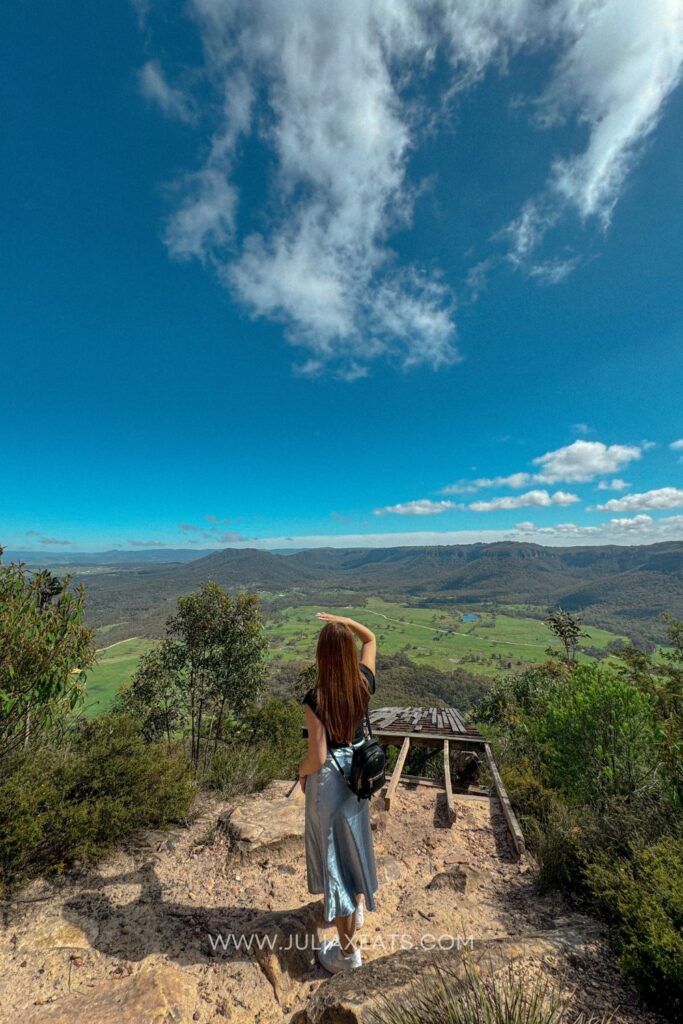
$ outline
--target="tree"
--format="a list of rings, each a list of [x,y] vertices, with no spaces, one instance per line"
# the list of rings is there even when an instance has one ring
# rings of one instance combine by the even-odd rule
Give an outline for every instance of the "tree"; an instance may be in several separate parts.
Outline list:
[[[28,745],[32,735],[56,726],[77,706],[84,693],[85,673],[96,659],[92,631],[82,625],[85,595],[83,585],[70,590],[70,575],[61,579],[46,570],[36,573],[29,571],[22,562],[0,566],[0,759],[21,744]]]
[[[590,634],[583,631],[581,617],[565,611],[560,607],[548,614],[544,621],[553,634],[559,638],[563,645],[566,661],[575,662],[580,638],[590,638]],[[548,653],[552,655],[557,654],[553,648],[549,648]]]
[[[131,710],[142,720],[143,728],[150,738],[166,735],[168,742],[176,730],[189,730],[192,762],[198,767],[203,754],[205,763],[223,738],[224,729],[257,702],[263,690],[266,672],[265,656],[267,644],[257,595],[241,593],[233,597],[215,582],[206,582],[195,593],[179,598],[177,612],[167,620],[167,638],[143,659],[130,687],[119,696],[118,710]]]
[[[113,709],[116,713],[129,712],[140,723],[145,739],[150,742],[165,737],[170,749],[172,736],[187,724],[187,716],[183,692],[172,646],[166,642],[157,645],[141,658],[137,669],[129,685],[123,688],[116,697]]]

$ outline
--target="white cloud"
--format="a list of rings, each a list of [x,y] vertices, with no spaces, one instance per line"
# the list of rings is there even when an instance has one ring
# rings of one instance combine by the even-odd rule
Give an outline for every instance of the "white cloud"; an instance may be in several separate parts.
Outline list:
[[[150,10],[151,0],[131,0],[131,4],[137,16],[138,24],[141,29],[145,28],[146,21]]]
[[[532,263],[528,269],[529,275],[543,284],[556,285],[567,279],[580,263],[580,258],[575,256],[570,258],[555,257],[536,263]]]
[[[619,478],[615,478],[611,480],[601,480],[597,486],[597,490],[602,491],[622,491],[628,489],[631,485],[631,484]]]
[[[505,486],[515,489],[530,486],[537,483],[554,484],[561,482],[579,483],[589,481],[600,475],[614,473],[630,463],[641,458],[641,447],[629,445],[606,445],[602,442],[578,440],[569,445],[546,453],[532,460],[533,464],[541,469],[537,473],[521,472],[490,478],[478,478],[470,481],[462,479],[441,489],[440,494],[472,493],[477,490]],[[609,488],[616,490],[629,486],[622,481],[613,481]],[[601,484],[598,489],[605,489],[606,485]]]
[[[665,487],[646,492],[629,495],[619,499],[612,499],[604,504],[596,506],[598,511],[624,511],[628,512],[649,509],[656,510],[683,507],[683,489],[672,487]]]
[[[463,90],[475,86],[492,67],[504,70],[515,53],[544,49],[554,62],[550,84],[535,102],[537,123],[548,124],[569,118],[587,140],[584,151],[556,156],[544,194],[529,198],[509,232],[513,258],[543,283],[561,282],[577,263],[573,253],[535,258],[535,250],[566,207],[606,224],[642,141],[656,124],[666,98],[678,81],[683,50],[680,3],[674,0],[417,0],[289,0],[191,0],[190,10],[206,55],[201,80],[213,84],[215,98],[202,104],[202,117],[219,115],[201,166],[178,183],[182,198],[164,236],[172,254],[204,260],[254,315],[283,321],[291,341],[308,347],[316,372],[337,361],[358,366],[387,355],[406,367],[423,363],[437,368],[457,362],[452,298],[437,271],[399,264],[388,243],[391,233],[410,224],[417,190],[407,176],[407,161],[425,134],[445,120],[441,115]],[[232,177],[242,135],[253,134],[270,150],[263,163],[270,172],[270,196],[260,205],[264,216],[236,232],[237,191]],[[189,120],[195,109],[185,94],[169,85],[154,60],[142,69],[145,92],[168,114]],[[436,103],[427,101],[426,82],[440,87]]]
[[[458,494],[473,493],[479,490],[493,487],[508,486],[512,488],[518,488],[530,485],[534,480],[534,475],[525,472],[521,472],[505,476],[500,476],[492,478],[480,478],[470,481],[462,479],[441,489],[440,493],[449,494]]]
[[[683,450],[683,439],[679,439],[670,443],[669,447],[671,450],[678,451]]]
[[[652,543],[663,540],[683,540],[683,515],[679,515],[654,519],[645,513],[627,518],[613,518],[607,523],[597,526],[584,526],[572,523],[559,524],[555,526],[541,527],[529,521],[518,523],[508,537],[526,540],[533,539],[540,543],[561,543],[569,538],[574,538],[581,543],[603,544],[618,543]]]
[[[534,459],[533,464],[540,467],[540,472],[535,475],[536,482],[555,483],[560,481],[569,482],[584,482],[592,479],[598,475],[617,472],[632,461],[640,459],[642,451],[637,446],[627,445],[609,445],[596,441],[577,440],[573,444],[547,453]]]
[[[437,368],[457,361],[451,295],[438,278],[414,267],[397,268],[385,241],[389,232],[410,222],[414,196],[406,177],[406,163],[413,141],[412,113],[401,100],[394,63],[417,70],[432,60],[419,9],[404,1],[394,4],[355,0],[332,0],[322,12],[314,0],[298,0],[285,5],[277,0],[194,0],[192,8],[205,48],[210,76],[228,94],[236,78],[266,98],[268,119],[242,118],[238,131],[232,130],[232,110],[227,108],[204,167],[188,179],[189,193],[168,226],[167,240],[173,252],[214,262],[219,274],[253,314],[283,321],[291,341],[307,346],[313,356],[298,370],[316,374],[336,360],[345,365],[344,379],[362,376],[359,365],[389,354],[406,367],[423,362]],[[230,177],[239,135],[256,130],[276,158],[268,226],[234,240],[235,192]],[[233,232],[234,247],[228,254],[224,247]]]
[[[647,529],[652,525],[653,521],[652,517],[646,514],[641,514],[628,518],[614,518],[610,520],[610,526],[616,529],[639,530]]]
[[[582,218],[597,216],[607,223],[642,142],[657,124],[665,100],[679,82],[683,60],[683,9],[677,0],[605,0],[599,3],[588,3],[584,0],[569,0],[555,6],[553,13],[560,31],[569,41],[569,47],[560,60],[556,77],[540,103],[543,116],[555,123],[573,112],[589,132],[587,147],[581,155],[557,159],[551,177],[552,191],[577,209]]]
[[[472,502],[468,507],[473,511],[484,512],[515,509],[527,506],[547,507],[557,505],[564,507],[581,501],[578,496],[570,493],[559,491],[551,494],[546,490],[532,490],[521,495],[497,497],[487,501]]]
[[[168,84],[158,61],[153,60],[146,63],[140,70],[138,74],[140,90],[143,96],[151,102],[156,103],[163,113],[172,118],[176,118],[187,123],[194,123],[195,115],[191,99],[180,89],[172,87]]]
[[[460,507],[462,507],[451,501],[440,501],[436,502],[429,499],[421,499],[380,508],[374,510],[374,515],[379,516],[388,514],[409,515],[432,515],[439,514]]]
[[[286,549],[332,547],[374,548],[383,547],[488,543],[516,540],[548,546],[594,545],[619,543],[630,545],[651,543],[661,540],[683,540],[683,514],[654,520],[651,524],[641,523],[635,528],[626,521],[614,520],[599,526],[583,526],[572,523],[564,523],[551,527],[540,527],[531,522],[521,522],[510,530],[478,529],[450,531],[412,531],[388,533],[316,534],[252,538],[229,545],[239,548],[264,549],[277,548]]]
[[[644,142],[658,122],[666,100],[680,80],[683,57],[683,8],[678,0],[562,0],[548,7],[548,23],[563,50],[553,80],[536,105],[539,124],[555,125],[573,116],[588,134],[584,152],[556,157],[544,192],[534,200],[528,200],[518,218],[508,227],[513,263],[524,265],[566,208],[575,210],[584,221],[593,217],[606,227]]]

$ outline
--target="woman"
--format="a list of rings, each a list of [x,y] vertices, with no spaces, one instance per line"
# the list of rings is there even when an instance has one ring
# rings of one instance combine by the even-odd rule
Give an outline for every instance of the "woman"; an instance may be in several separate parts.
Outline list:
[[[362,923],[364,899],[370,911],[376,910],[374,898],[377,884],[368,799],[358,800],[345,781],[350,774],[354,744],[364,739],[363,721],[371,695],[375,690],[376,639],[372,631],[352,619],[318,612],[317,617],[326,623],[319,635],[316,652],[317,684],[303,697],[308,733],[308,754],[299,767],[299,779],[305,794],[305,843],[309,893],[324,893],[326,921],[335,923],[339,939],[324,945],[318,952],[318,960],[331,973],[358,967],[361,963],[361,950],[354,941],[354,933]],[[360,638],[362,645],[359,662],[354,635]]]

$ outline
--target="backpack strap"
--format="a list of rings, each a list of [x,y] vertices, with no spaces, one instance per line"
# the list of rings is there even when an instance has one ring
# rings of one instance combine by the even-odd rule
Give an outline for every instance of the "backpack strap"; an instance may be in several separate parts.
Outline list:
[[[346,780],[345,774],[334,753],[334,750],[330,747],[328,747],[329,751],[332,756],[339,771],[343,778]]]
[[[332,757],[343,778],[349,783],[343,769],[340,765],[329,742],[329,737],[325,726],[325,732],[328,750]],[[375,739],[373,734],[369,716],[369,709],[366,709],[365,718],[365,722],[367,723],[369,734],[371,739]]]
[[[329,737],[325,726],[325,733],[327,745],[328,750],[332,757],[340,773],[346,782],[346,777],[343,769],[339,763],[329,742]]]

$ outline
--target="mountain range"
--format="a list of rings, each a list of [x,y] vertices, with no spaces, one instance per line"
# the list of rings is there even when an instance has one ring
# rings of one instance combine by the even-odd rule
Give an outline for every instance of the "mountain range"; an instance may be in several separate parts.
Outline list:
[[[528,543],[502,542],[487,544],[411,547],[341,549],[333,548],[309,549],[286,554],[253,549],[226,548],[186,562],[115,564],[92,575],[83,575],[88,591],[88,616],[93,626],[117,624],[117,629],[129,636],[146,632],[158,635],[164,617],[172,611],[178,596],[196,589],[204,580],[214,580],[227,588],[265,591],[283,598],[292,591],[316,601],[332,591],[347,590],[422,604],[470,606],[494,601],[501,605],[529,605],[541,610],[557,605],[582,613],[586,621],[615,631],[662,641],[665,635],[662,612],[683,619],[683,541],[637,546],[546,547]]]

